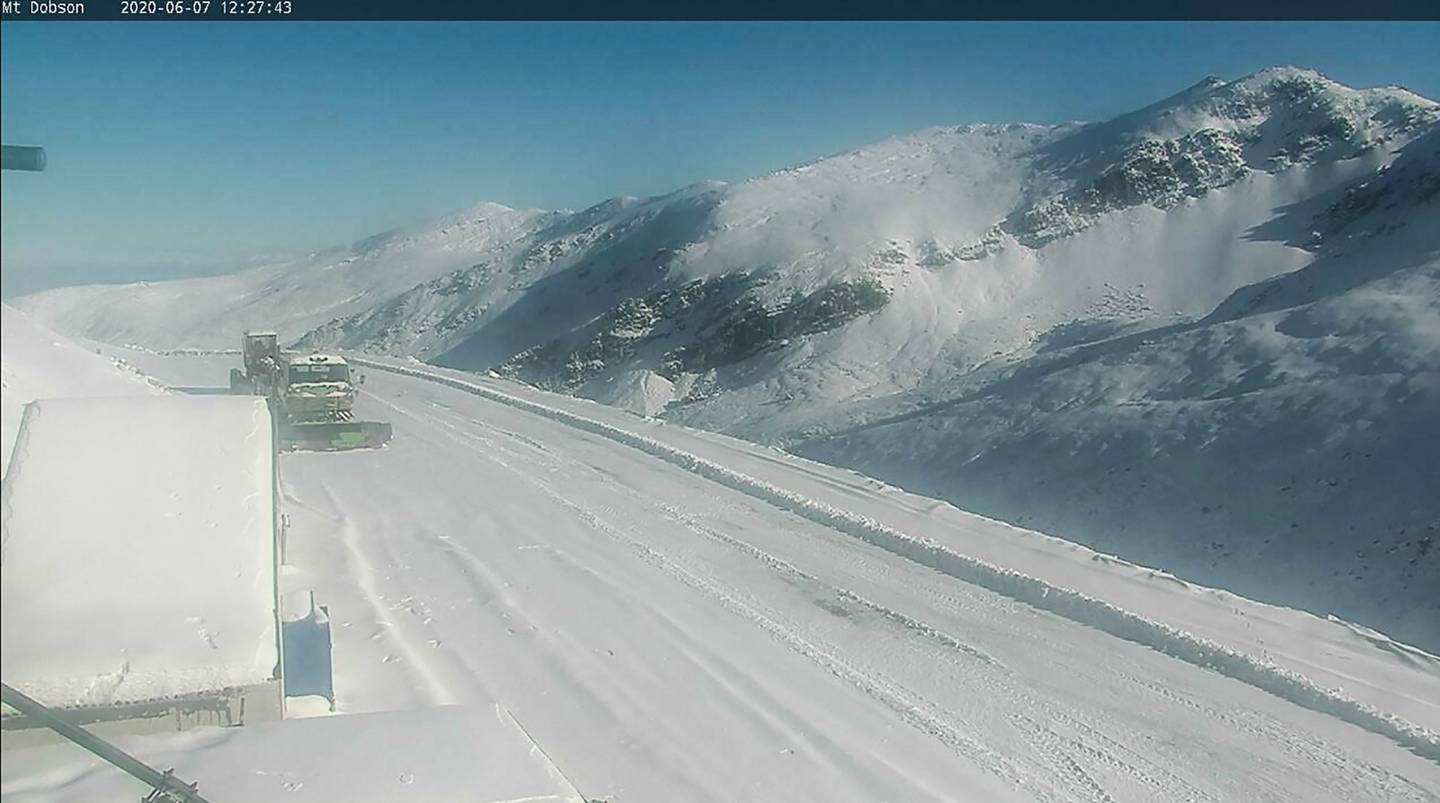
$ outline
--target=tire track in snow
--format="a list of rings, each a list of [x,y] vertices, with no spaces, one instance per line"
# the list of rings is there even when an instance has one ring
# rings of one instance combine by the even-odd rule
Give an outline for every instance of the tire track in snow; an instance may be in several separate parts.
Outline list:
[[[1074,783],[1078,790],[1080,796],[1094,803],[1115,803],[1114,798],[1088,773],[1075,760],[1064,748],[1059,736],[1048,728],[1023,715],[1011,715],[1010,720],[1037,752],[1050,758]]]
[[[407,628],[391,620],[392,609],[386,605],[384,596],[379,590],[374,566],[364,548],[359,532],[352,519],[345,514],[335,495],[325,483],[321,481],[319,488],[333,514],[321,514],[338,525],[341,544],[344,548],[351,568],[350,574],[361,597],[370,609],[374,623],[383,628],[385,642],[396,647],[402,658],[402,671],[412,679],[411,688],[418,688],[430,706],[451,705],[466,702],[466,696],[459,694],[441,679],[439,671],[432,664],[432,650],[422,650],[411,640]],[[321,513],[313,507],[301,502],[291,489],[287,489],[286,494],[315,513]]]
[[[759,627],[788,647],[897,713],[903,720],[1016,787],[1040,794],[1042,800],[1054,799],[1046,791],[1033,789],[1035,777],[1045,774],[1042,767],[1027,767],[1024,771],[1008,757],[992,749],[937,710],[935,705],[914,691],[878,673],[868,672],[839,657],[839,651],[804,636],[796,628],[765,612],[744,598],[744,594],[706,577],[628,534],[592,510],[574,502],[545,482],[525,472],[516,472],[516,476],[539,490],[558,505],[565,508],[594,530],[625,546],[643,560],[688,586],[705,593],[726,609]],[[443,420],[430,418],[431,423],[444,427],[460,438],[488,445],[492,443]],[[508,465],[479,449],[480,456],[504,465]],[[403,413],[414,416],[388,402],[383,402]]]
[[[1069,746],[1074,753],[1057,753],[1052,743],[1041,743],[1011,719],[1011,723],[1035,752],[1055,765],[1058,779],[1068,779],[1080,784],[1076,793],[1085,800],[1093,795],[1089,785],[1098,781],[1073,781],[1084,771],[1077,762],[1076,754],[1151,791],[1153,799],[1177,802],[1211,802],[1216,798],[1104,733],[1097,722],[1025,691],[1002,676],[983,678],[972,663],[977,661],[989,669],[989,675],[1006,670],[1002,663],[943,631],[865,597],[844,586],[828,582],[744,540],[706,526],[699,518],[621,481],[625,478],[549,449],[525,435],[516,439],[540,453],[525,456],[506,443],[515,432],[436,403],[445,415],[499,436],[493,439],[462,430],[465,438],[484,445],[492,459],[497,451],[522,461],[542,461],[551,472],[560,466],[590,473],[656,514],[690,531],[750,556],[798,586],[803,585],[861,606],[905,632],[954,651],[973,666],[959,670],[985,685],[985,694],[1008,699],[1012,707],[1026,709],[1046,721],[1061,722],[1094,742],[1090,745],[1074,737]],[[939,594],[927,594],[945,609],[968,613],[995,613],[991,606],[961,603]],[[1147,738],[1125,728],[1138,742]],[[716,498],[721,507],[732,508]]]
[[[432,405],[457,422],[498,436],[491,438],[439,419],[425,419],[484,449],[484,457],[523,475],[527,471],[495,456],[499,453],[525,463],[540,463],[543,470],[580,469],[634,500],[638,506],[689,531],[759,561],[796,586],[829,593],[865,609],[906,634],[928,641],[962,660],[954,662],[965,675],[979,680],[986,695],[1006,698],[1011,705],[1023,705],[1037,717],[1066,723],[1099,743],[1109,744],[1109,750],[1071,738],[1069,753],[1056,747],[1064,738],[1046,728],[1049,741],[1039,740],[1012,716],[1008,722],[1045,764],[1031,765],[1032,779],[1051,778],[1052,789],[1030,788],[1043,800],[1086,800],[1095,803],[1114,803],[1110,793],[1077,761],[1076,753],[1150,791],[1151,799],[1192,803],[1214,802],[1215,798],[1099,731],[1095,723],[1056,707],[1051,701],[1034,697],[1001,677],[984,679],[974,670],[977,663],[993,674],[1009,672],[998,660],[938,628],[869,599],[844,586],[832,584],[744,540],[704,525],[698,518],[623,482],[623,478],[577,459],[550,450],[527,435],[513,438],[538,454],[523,454],[510,445],[515,432],[432,401]],[[921,703],[954,718],[956,714],[892,679]],[[836,654],[841,651],[810,636],[812,642]],[[396,411],[421,421],[415,414],[397,407]],[[955,603],[962,611],[980,607]],[[731,588],[731,593],[748,600],[749,596]],[[533,480],[548,487],[552,496],[558,493],[542,480]]]
[[[1231,729],[1249,734],[1258,741],[1279,745],[1281,749],[1310,765],[1327,768],[1331,773],[1325,780],[1327,787],[1342,784],[1350,790],[1339,795],[1344,799],[1364,799],[1370,796],[1377,800],[1423,803],[1436,800],[1434,795],[1405,777],[1394,774],[1361,759],[1351,757],[1347,752],[1318,736],[1285,728],[1265,715],[1241,709],[1232,713],[1217,706],[1207,705],[1177,690],[1120,670],[1116,675],[1147,694],[1193,711],[1200,715],[1218,722]]]
[[[580,460],[555,453],[532,438],[431,401],[433,405],[465,423],[522,443],[536,450],[551,467],[563,465],[584,471],[611,483],[611,487],[630,496],[648,509],[708,538],[723,541],[767,563],[781,563],[794,569],[788,562],[765,553],[749,543],[735,539],[700,523],[699,518],[629,484],[624,477]],[[1003,616],[1013,616],[1016,610],[1014,601],[983,589],[972,591],[968,584],[952,586],[966,594],[964,598],[926,586],[920,592],[946,610],[992,622]],[[855,597],[852,601],[896,621],[910,620],[907,626],[925,635],[935,629],[891,609],[863,599],[846,589],[844,593]],[[753,510],[714,494],[717,511],[733,511],[743,516],[757,515]],[[866,568],[881,576],[890,576],[892,568],[879,561],[865,563]],[[492,448],[509,453],[520,459],[530,459],[498,441],[485,441]],[[846,541],[854,540],[823,527],[818,531]],[[969,647],[946,633],[942,637],[965,650]],[[819,538],[819,532],[807,536]],[[825,584],[839,591],[841,587]],[[884,555],[894,555],[880,550]]]
[[[640,491],[587,463],[555,455],[532,439],[462,414],[457,414],[465,421],[508,438],[513,437],[542,452],[551,463],[578,469],[611,483],[609,487],[627,495],[649,511],[695,534],[740,552],[760,562],[783,576],[828,591],[838,597],[868,610],[901,629],[919,637],[931,640],[968,658],[992,665],[999,665],[1000,661],[947,633],[901,612],[873,601],[844,586],[829,583],[789,562],[772,554],[749,542],[705,525],[694,516],[668,503]],[[485,440],[485,445],[493,449],[506,451],[517,457],[524,458],[498,442]],[[968,611],[971,607],[955,601],[954,605]]]
[[[550,557],[601,586],[608,595],[633,600],[658,620],[658,627],[666,628],[675,650],[732,696],[734,709],[744,707],[753,721],[762,722],[782,740],[807,745],[814,760],[839,774],[858,757],[822,733],[811,732],[794,714],[785,714],[785,701],[749,679],[751,671],[729,660],[723,652],[716,651],[703,639],[696,640],[687,628],[666,610],[631,592],[629,588],[559,548],[547,550]],[[618,725],[628,719],[607,700],[619,697],[639,709],[647,709],[648,693],[623,686],[610,688],[599,694],[586,680],[590,672],[576,671],[564,658],[579,655],[582,668],[593,659],[594,650],[562,631],[545,630],[545,635],[554,640],[553,651],[538,656],[555,677],[564,677],[575,689],[582,689],[587,700],[605,712],[605,719]],[[656,762],[655,771],[665,771],[677,785],[690,783],[687,779],[704,773],[700,769],[688,774],[679,770],[689,759],[685,752],[667,745],[668,753]],[[454,560],[478,567],[485,563],[467,547],[452,540],[443,544]],[[709,787],[691,785],[681,799],[698,801],[717,800]],[[868,791],[870,799],[883,799],[884,791],[877,787]],[[929,790],[936,799],[945,799],[945,795]]]
[[[432,399],[424,402],[467,425],[497,434],[499,438],[493,439],[432,416],[424,416],[376,395],[375,401],[423,426],[429,426],[471,446],[470,454],[501,466],[514,476],[521,477],[553,499],[558,497],[563,505],[588,525],[586,529],[596,533],[593,511],[571,504],[549,484],[532,476],[537,460],[541,470],[554,472],[563,467],[583,467],[593,474],[595,468],[554,452],[535,439],[487,424]],[[630,598],[659,618],[678,638],[676,647],[706,673],[727,689],[734,688],[734,678],[746,679],[752,671],[728,660],[724,655],[713,652],[703,641],[693,642],[684,623],[674,619],[668,611],[629,591],[627,586],[609,578],[594,567],[579,561],[560,548],[550,548],[549,552],[556,559],[604,585],[608,594]],[[793,722],[783,731],[792,741],[814,742],[825,748],[819,759],[834,767],[856,759],[822,734],[808,734],[801,723]],[[462,544],[448,538],[436,544],[456,561],[487,575],[489,571],[479,557]],[[737,703],[749,706],[765,721],[774,723],[777,717],[770,708],[754,703],[754,695],[735,694]],[[587,651],[584,645],[569,638],[567,646],[557,647],[560,653]],[[726,667],[731,679],[725,679],[708,666],[715,661]],[[507,441],[514,440],[533,450],[534,454],[522,454]],[[496,455],[504,455],[530,466],[517,466]],[[770,697],[775,710],[782,709],[784,700]],[[694,655],[692,647],[680,646],[683,641],[704,652],[704,657]],[[642,560],[646,565],[655,566],[654,560]]]
[[[1256,687],[1308,709],[1332,716],[1387,737],[1432,762],[1440,763],[1440,735],[1394,714],[1360,702],[1341,691],[1324,687],[1300,673],[1079,592],[957,552],[929,539],[914,537],[872,519],[825,504],[726,467],[721,464],[617,426],[440,373],[356,356],[350,361],[366,367],[440,384],[577,428],[640,451],[671,464],[941,572],[1184,661]]]
[[[426,400],[448,419],[425,418],[484,450],[484,457],[522,474],[527,470],[495,457],[499,453],[554,473],[562,468],[583,471],[634,500],[638,506],[689,531],[759,561],[796,586],[830,594],[872,612],[902,632],[930,642],[961,659],[954,662],[963,674],[980,682],[984,695],[1005,698],[1008,704],[1051,722],[1061,722],[1090,739],[1094,745],[1074,738],[1069,745],[1074,752],[1057,753],[1052,742],[1042,742],[1011,718],[1011,726],[1049,767],[1058,786],[1071,788],[1077,799],[1107,800],[1109,793],[1078,764],[1076,754],[1147,789],[1156,800],[1196,803],[1216,798],[1099,730],[1099,723],[1032,694],[1007,679],[1008,671],[999,661],[946,632],[865,597],[844,586],[828,582],[748,542],[702,524],[699,518],[624,482],[624,478],[573,457],[554,452],[528,436],[518,436],[510,430],[432,400]],[[993,613],[993,607],[940,600],[942,607],[957,607],[959,611]],[[1148,737],[1109,721],[1111,727],[1120,727],[1140,742]],[[512,442],[522,443],[536,453],[520,453]],[[721,508],[746,511],[715,498]],[[912,691],[918,699],[937,709],[943,708]],[[411,412],[396,406],[397,412],[422,421]],[[1106,797],[1095,798],[1092,784]],[[497,437],[488,437],[469,428],[477,428]],[[977,661],[989,672],[976,672]]]

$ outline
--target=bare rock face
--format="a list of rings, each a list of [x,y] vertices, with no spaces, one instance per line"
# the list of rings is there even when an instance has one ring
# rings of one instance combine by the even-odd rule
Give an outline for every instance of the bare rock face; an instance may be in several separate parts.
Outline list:
[[[1227,186],[1239,180],[1248,173],[1243,144],[1235,134],[1214,129],[1205,129],[1175,140],[1145,140],[1127,149],[1118,163],[1106,169],[1091,181],[1019,211],[1003,223],[1005,230],[1026,246],[1038,248],[1053,240],[1073,234],[1089,226],[1103,213],[1145,204],[1166,210],[1187,198],[1198,197],[1211,190]]]
[[[1273,173],[1318,161],[1353,158],[1385,144],[1417,136],[1440,120],[1435,104],[1399,91],[1356,92],[1309,71],[1277,67],[1231,83],[1210,79],[1161,104],[1154,114],[1118,127],[1124,118],[1084,129],[1048,147],[1042,164],[1072,186],[1017,209],[1000,225],[1020,243],[1035,248],[1090,227],[1102,214],[1144,204],[1163,209],[1237,182],[1253,170]],[[1123,144],[1076,154],[1077,141],[1084,148],[1105,128]],[[1161,138],[1156,134],[1188,125],[1203,126],[1180,136]]]
[[[768,306],[752,291],[766,279],[748,274],[734,274],[712,280],[697,280],[677,289],[666,289],[642,298],[626,299],[576,335],[529,348],[496,367],[498,372],[550,390],[575,393],[593,380],[621,371],[650,370],[672,383],[739,363],[761,352],[784,348],[793,338],[827,332],[844,326],[857,318],[881,310],[891,295],[876,279],[835,282],[809,294],[797,294],[776,306]]]

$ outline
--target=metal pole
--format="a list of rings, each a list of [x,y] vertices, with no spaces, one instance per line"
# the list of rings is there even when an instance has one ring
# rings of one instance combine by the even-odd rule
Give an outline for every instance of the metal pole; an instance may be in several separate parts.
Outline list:
[[[41,147],[4,145],[0,147],[0,169],[37,172],[45,170],[47,159],[45,150]]]
[[[208,803],[198,792],[196,783],[187,784],[175,777],[172,770],[158,771],[103,739],[62,718],[49,708],[6,684],[0,683],[0,698],[6,704],[54,731],[63,737],[149,786],[159,795],[150,795],[146,800],[170,800],[179,803]]]

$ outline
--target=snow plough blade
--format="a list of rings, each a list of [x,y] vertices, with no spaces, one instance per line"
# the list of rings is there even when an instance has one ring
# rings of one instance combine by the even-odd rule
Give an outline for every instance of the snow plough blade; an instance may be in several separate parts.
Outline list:
[[[332,451],[365,448],[378,448],[389,442],[392,436],[392,427],[390,423],[363,421],[337,421],[325,422],[286,423],[279,427],[280,448],[287,450]]]

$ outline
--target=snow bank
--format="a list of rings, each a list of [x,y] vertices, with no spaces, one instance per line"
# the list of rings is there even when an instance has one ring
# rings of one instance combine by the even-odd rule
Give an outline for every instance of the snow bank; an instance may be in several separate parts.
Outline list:
[[[48,399],[28,405],[3,488],[3,589],[0,593],[0,670],[7,682],[52,706],[107,705],[256,685],[271,679],[279,659],[275,610],[274,461],[270,416],[263,400],[253,398],[164,396],[154,398]]]
[[[280,721],[239,729],[203,729],[162,736],[132,737],[117,740],[122,748],[157,767],[174,768],[179,778],[199,784],[199,792],[211,801],[346,801],[350,803],[398,803],[402,801],[473,801],[477,803],[583,803],[583,799],[505,709],[497,704]],[[135,799],[137,786],[122,773],[66,744],[6,753],[0,790],[6,800],[50,802]]]
[[[45,327],[28,315],[8,305],[0,305],[0,387],[3,391],[0,407],[0,427],[3,431],[3,450],[0,454],[0,477],[6,471],[25,404],[38,398],[61,397],[140,395],[160,393],[160,389],[138,375],[123,368],[114,361],[90,352]]]
[[[1421,755],[1440,761],[1440,734],[1396,714],[1357,700],[1342,690],[1322,686],[1293,666],[1282,666],[1269,657],[1198,635],[1151,617],[1156,612],[1127,610],[1106,600],[1030,574],[957,552],[934,540],[910,535],[867,516],[859,515],[740,472],[686,450],[604,422],[435,371],[366,358],[351,357],[356,364],[435,382],[560,422],[623,444],[823,525],[962,580],[1122,638],[1145,645],[1183,661],[1212,670],[1257,687],[1309,709],[1329,714],[1390,738]]]

